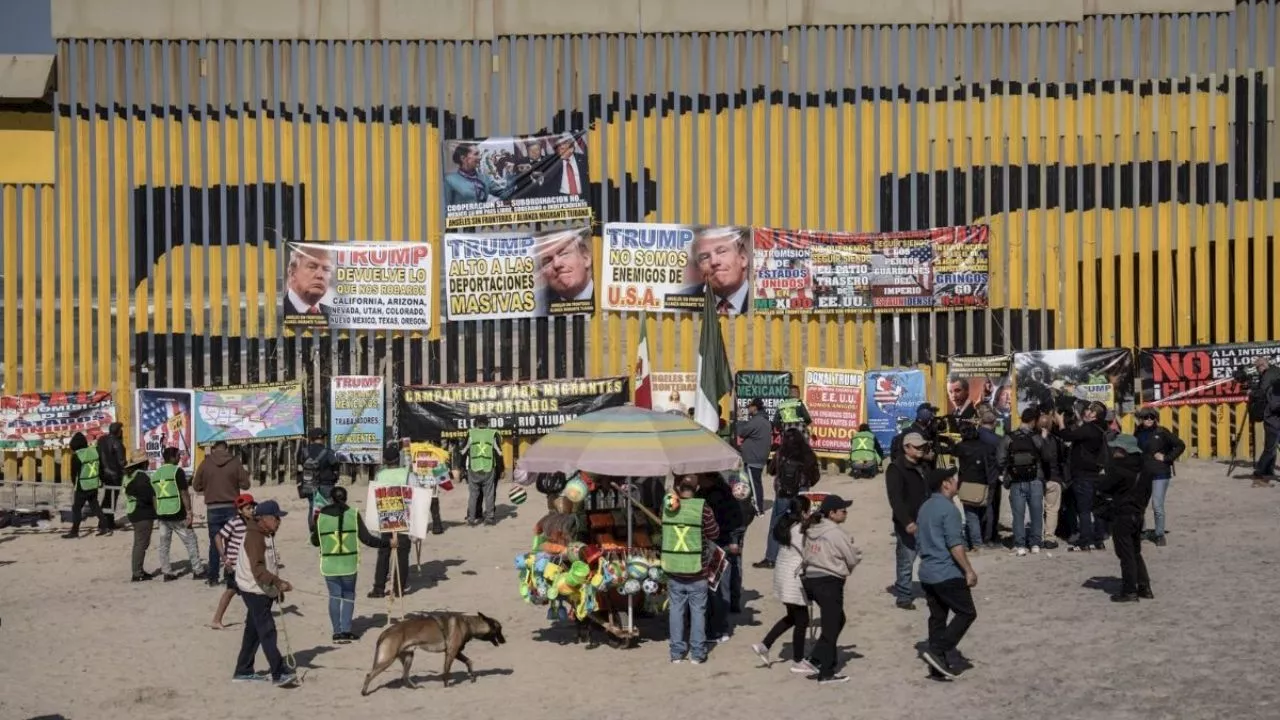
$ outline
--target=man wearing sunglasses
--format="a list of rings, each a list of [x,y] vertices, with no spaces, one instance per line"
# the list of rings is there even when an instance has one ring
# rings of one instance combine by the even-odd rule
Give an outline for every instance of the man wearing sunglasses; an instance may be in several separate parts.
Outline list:
[[[916,533],[917,529],[916,518],[921,507],[929,496],[928,474],[930,458],[933,454],[932,444],[921,433],[908,431],[901,436],[901,453],[892,460],[886,472],[886,489],[892,513],[894,532],[897,539],[896,552],[896,579],[890,591],[895,597],[897,608],[905,610],[915,610],[912,577],[917,554]]]

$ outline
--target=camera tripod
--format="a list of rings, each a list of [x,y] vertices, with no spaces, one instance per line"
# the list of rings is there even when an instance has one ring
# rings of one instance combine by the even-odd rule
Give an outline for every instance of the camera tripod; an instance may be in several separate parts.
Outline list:
[[[1246,417],[1245,422],[1241,423],[1236,432],[1232,442],[1231,453],[1231,458],[1227,470],[1227,476],[1231,477],[1237,465],[1238,448],[1242,438],[1247,428],[1252,428],[1253,422],[1251,418]]]

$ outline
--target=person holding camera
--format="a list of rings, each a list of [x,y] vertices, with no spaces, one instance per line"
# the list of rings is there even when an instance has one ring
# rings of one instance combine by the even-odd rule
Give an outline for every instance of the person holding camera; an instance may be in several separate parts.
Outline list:
[[[1096,485],[1100,480],[1108,459],[1107,442],[1106,405],[1096,401],[1088,404],[1082,414],[1082,422],[1074,427],[1066,427],[1064,415],[1059,411],[1055,412],[1055,421],[1060,439],[1070,443],[1068,465],[1072,478],[1071,482],[1078,520],[1078,539],[1068,550],[1072,552],[1106,549],[1102,537],[1103,528],[1102,521],[1095,518],[1092,510]]]
[[[1007,437],[999,453],[1000,465],[1004,472],[1004,482],[1009,494],[1012,513],[1013,549],[1017,557],[1039,553],[1043,540],[1044,495],[1045,469],[1055,464],[1054,446],[1045,441],[1046,433],[1038,427],[1040,409],[1032,407],[1021,411],[1022,425]],[[1026,526],[1028,511],[1030,515],[1030,527]]]
[[[1280,380],[1280,369],[1272,366],[1269,358],[1258,357],[1254,359],[1254,366],[1257,372],[1256,378],[1250,385],[1248,400],[1249,418],[1251,423],[1261,422],[1263,426],[1263,439],[1260,454],[1255,465],[1253,480],[1253,487],[1268,487],[1275,478],[1275,470],[1277,445],[1280,441],[1280,398],[1276,394]]]
[[[893,438],[890,449],[890,459],[900,461],[904,456],[904,438],[913,433],[920,435],[926,443],[936,447],[936,452],[949,455],[954,446],[951,439],[942,434],[945,423],[945,418],[940,418],[937,414],[939,408],[928,403],[923,403],[916,408],[916,419]],[[936,466],[936,458],[929,458],[926,463],[930,469]]]

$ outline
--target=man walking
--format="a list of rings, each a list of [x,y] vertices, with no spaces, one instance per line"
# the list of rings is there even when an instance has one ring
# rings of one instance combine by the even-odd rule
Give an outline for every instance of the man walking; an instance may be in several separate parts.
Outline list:
[[[965,550],[962,525],[952,501],[959,489],[959,480],[951,469],[932,471],[929,481],[932,494],[921,507],[916,521],[920,564],[919,576],[929,607],[928,646],[920,655],[930,667],[931,676],[938,679],[951,680],[957,675],[949,656],[957,647],[977,617],[971,590],[977,583],[977,575],[971,566]]]
[[[159,548],[158,552],[164,581],[169,582],[177,579],[178,575],[171,572],[170,554],[172,535],[177,534],[186,549],[193,580],[206,579],[206,570],[202,564],[196,536],[192,528],[194,517],[191,493],[184,471],[178,466],[180,451],[175,447],[166,447],[162,452],[163,464],[152,473],[150,480],[153,491],[157,521],[160,527]]]
[[[662,519],[662,544],[661,565],[668,578],[670,658],[672,664],[680,664],[688,653],[693,664],[702,664],[707,658],[706,626],[708,593],[706,569],[708,542],[718,539],[720,531],[711,508],[695,497],[699,482],[695,476],[683,476],[676,483],[675,492],[664,500]],[[685,641],[686,612],[688,616],[689,638]]]
[[[930,445],[920,433],[908,432],[901,438],[902,454],[892,460],[886,473],[886,487],[896,539],[896,580],[890,591],[895,597],[897,608],[905,610],[915,610],[912,576],[917,553],[917,514],[928,496],[925,460]],[[953,505],[951,509],[958,522],[959,516]]]
[[[376,559],[374,585],[367,598],[386,598],[390,572],[391,553],[395,549],[399,586],[392,585],[391,592],[399,596],[406,594],[409,569],[410,543],[408,537],[400,538],[397,533],[382,532]],[[405,486],[409,484],[409,469],[401,466],[401,455],[399,443],[392,441],[384,447],[384,468],[378,471],[368,490],[365,513],[366,527],[380,528],[376,500],[377,488],[392,486]]]
[[[196,470],[193,483],[194,491],[203,495],[206,507],[209,542],[209,554],[207,568],[207,582],[210,587],[216,587],[222,584],[219,576],[220,560],[215,540],[221,528],[236,515],[235,502],[240,493],[250,488],[250,477],[237,454],[230,452],[227,442],[219,440],[215,444]]]
[[[277,632],[271,609],[273,602],[282,598],[283,594],[292,590],[292,585],[278,576],[279,563],[274,538],[283,517],[287,515],[275,501],[268,500],[257,504],[254,511],[253,521],[247,524],[241,549],[236,562],[236,583],[247,610],[241,644],[232,681],[239,682],[272,680],[278,687],[294,687],[297,683],[297,675],[286,666],[277,644]],[[269,675],[260,675],[253,669],[259,646],[268,660]]]
[[[125,466],[126,452],[123,440],[123,423],[115,422],[110,425],[107,434],[99,438],[96,444],[98,453],[103,491],[102,511],[106,519],[106,528],[113,530],[118,528],[115,518],[115,509],[122,487],[125,483]]]
[[[752,503],[756,516],[762,515],[764,511],[764,499],[763,472],[768,460],[772,442],[772,428],[764,411],[765,407],[763,400],[755,397],[748,405],[748,419],[735,427],[739,442],[739,451],[752,482]]]
[[[488,418],[478,418],[477,427],[469,429],[467,442],[462,451],[467,458],[467,476],[469,487],[466,523],[473,526],[479,523],[483,514],[483,521],[487,526],[495,523],[496,488],[497,482],[495,463],[500,451],[497,432],[489,428]]]
[[[71,474],[75,484],[72,509],[72,526],[62,537],[66,539],[75,539],[79,537],[79,531],[84,506],[88,504],[90,513],[98,519],[97,535],[104,535],[112,533],[98,501],[98,491],[101,484],[101,465],[97,447],[89,445],[83,433],[77,432],[70,441],[70,449],[73,454],[71,460]]]

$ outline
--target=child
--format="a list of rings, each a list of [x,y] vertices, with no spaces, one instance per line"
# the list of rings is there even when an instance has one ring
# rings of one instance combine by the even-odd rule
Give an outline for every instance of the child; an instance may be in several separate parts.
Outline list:
[[[226,523],[214,539],[223,562],[223,570],[225,589],[219,600],[210,628],[217,630],[225,629],[222,621],[231,601],[239,593],[235,580],[234,566],[244,538],[246,522],[252,518],[257,503],[249,493],[241,493],[234,502],[236,516]]]

